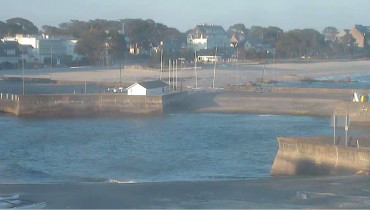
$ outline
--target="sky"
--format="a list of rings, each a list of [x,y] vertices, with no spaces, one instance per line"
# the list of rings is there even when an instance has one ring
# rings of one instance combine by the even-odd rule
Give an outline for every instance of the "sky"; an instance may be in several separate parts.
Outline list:
[[[0,0],[0,21],[5,21],[10,18],[19,17],[27,19],[34,23],[40,30],[43,25],[57,26],[61,23],[73,20],[82,20],[86,21],[96,19],[118,20],[128,18],[132,18],[151,19],[158,23],[162,23],[170,27],[174,27],[178,29],[182,32],[192,29],[197,25],[203,23],[219,25],[223,26],[226,30],[232,25],[238,23],[243,23],[248,29],[252,26],[275,26],[279,27],[285,31],[295,29],[312,28],[321,32],[326,26],[333,26],[340,30],[345,29],[349,29],[356,24],[369,25],[370,15],[370,0],[7,0]]]

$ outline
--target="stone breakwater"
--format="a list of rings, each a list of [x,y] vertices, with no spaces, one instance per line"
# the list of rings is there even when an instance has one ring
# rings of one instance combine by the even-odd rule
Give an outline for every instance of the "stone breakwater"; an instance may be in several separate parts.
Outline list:
[[[351,138],[347,147],[345,145],[344,138],[336,139],[335,145],[333,138],[320,137],[308,138],[292,138],[278,137],[279,149],[274,161],[271,171],[272,174],[285,175],[347,175],[360,174],[369,175],[370,171],[370,136],[366,137],[361,137]]]
[[[75,95],[25,95],[21,95],[17,97],[17,100],[8,98],[0,99],[0,111],[11,113],[20,116],[85,116],[102,115],[106,116],[125,115],[161,115],[166,112],[166,110],[179,103],[186,97],[186,93],[177,93],[161,96],[132,96],[120,94],[97,94]]]

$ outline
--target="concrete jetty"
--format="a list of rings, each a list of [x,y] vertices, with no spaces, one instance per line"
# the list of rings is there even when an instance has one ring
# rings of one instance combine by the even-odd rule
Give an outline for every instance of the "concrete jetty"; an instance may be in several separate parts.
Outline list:
[[[17,96],[17,99],[7,97],[7,98],[0,99],[0,111],[11,113],[20,116],[87,116],[102,115],[106,116],[125,115],[161,115],[174,106],[182,101],[186,96],[186,92],[157,96],[136,96],[121,94],[84,94],[80,95],[70,94],[58,94],[36,95],[23,95]]]
[[[359,137],[351,138],[347,146],[345,146],[344,138],[336,139],[335,145],[333,137],[290,138],[282,137],[277,138],[279,145],[279,149],[272,166],[271,173],[281,175],[352,175],[357,174],[370,175],[370,136],[365,137]]]

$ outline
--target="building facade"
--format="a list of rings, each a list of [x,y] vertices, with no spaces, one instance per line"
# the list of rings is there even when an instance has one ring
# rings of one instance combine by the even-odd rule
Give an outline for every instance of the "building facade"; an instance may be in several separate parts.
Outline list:
[[[61,61],[67,57],[73,61],[83,58],[79,55],[74,52],[74,50],[77,42],[78,41],[70,37],[57,37],[51,38],[48,36],[34,36],[18,34],[13,37],[6,37],[1,40],[4,42],[17,42],[22,50],[26,62],[29,62],[43,64],[51,64],[53,59],[54,61],[53,65],[58,65],[62,64]]]
[[[355,40],[356,45],[360,48],[365,48],[369,46],[370,27],[370,26],[355,25],[349,32]]]
[[[127,94],[130,95],[161,95],[165,94],[166,89],[164,88],[169,85],[159,80],[157,81],[150,81],[135,83],[127,88]]]
[[[189,48],[193,48],[195,50],[205,49],[222,48],[230,47],[230,41],[228,35],[224,29],[220,26],[202,24],[204,25],[199,25],[194,28],[187,36],[187,44]]]

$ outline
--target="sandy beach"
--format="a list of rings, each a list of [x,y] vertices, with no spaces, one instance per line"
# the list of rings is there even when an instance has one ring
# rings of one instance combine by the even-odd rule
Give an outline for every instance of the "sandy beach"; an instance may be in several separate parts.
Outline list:
[[[238,65],[228,66],[220,63],[216,69],[216,74],[215,87],[225,87],[230,84],[243,84],[249,81],[256,81],[257,78],[261,78],[263,69],[265,69],[264,78],[268,80],[289,81],[299,80],[308,77],[312,78],[334,76],[346,76],[354,74],[360,74],[369,73],[370,61],[365,60],[359,61],[338,61],[322,62],[300,63],[281,63],[262,65]],[[93,69],[86,71],[79,71],[78,68],[72,71],[47,74],[29,75],[27,77],[40,78],[46,78],[54,80],[63,81],[120,82],[120,69],[100,70]],[[140,69],[127,67],[122,70],[122,82],[129,84],[139,81],[159,79],[161,75],[159,69]],[[198,83],[198,87],[211,87],[213,82],[213,65],[197,69]],[[183,78],[183,86],[195,87],[195,72],[192,67],[188,67],[182,70],[178,69],[178,85],[180,85],[180,78]],[[165,72],[162,73],[162,80],[168,81],[168,69],[164,69]],[[14,76],[12,75],[4,75],[7,76]],[[171,74],[171,77],[175,76]]]
[[[89,209],[100,208],[134,208],[139,209],[166,208],[199,209],[222,208],[294,208],[298,209],[305,208],[329,208],[333,209],[344,208],[370,208],[370,178],[366,176],[352,176],[350,177],[275,177],[260,179],[224,181],[184,182],[150,183],[119,184],[115,183],[47,184],[5,185],[0,185],[0,194],[20,193],[22,199],[31,200],[37,202],[46,202],[46,208],[50,209],[59,208]]]

